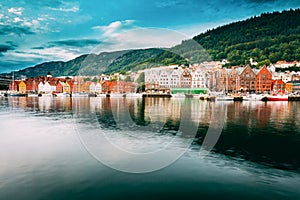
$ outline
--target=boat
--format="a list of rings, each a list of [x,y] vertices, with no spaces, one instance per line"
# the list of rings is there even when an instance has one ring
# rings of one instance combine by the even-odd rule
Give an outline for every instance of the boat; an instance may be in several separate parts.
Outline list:
[[[97,97],[107,97],[107,94],[103,93],[99,94],[97,94]]]
[[[140,93],[127,93],[126,96],[126,98],[142,98],[142,95],[144,94]]]
[[[218,96],[217,98],[216,96],[216,101],[233,101],[234,99],[234,97],[232,96]]]
[[[68,93],[56,93],[56,95],[55,93],[56,97],[70,97],[70,94]]]
[[[54,96],[50,93],[44,93],[38,96],[45,97],[50,97]]]
[[[117,98],[126,97],[126,94],[124,93],[110,93],[109,97],[113,98]]]
[[[74,94],[73,92],[71,96],[74,97],[89,97],[89,94],[86,92],[75,92]]]
[[[32,93],[28,93],[28,95],[26,96],[31,97],[38,97],[38,94]]]
[[[288,101],[288,95],[269,95],[271,96],[267,96],[263,99],[266,101]]]
[[[11,96],[20,97],[24,97],[28,95],[24,93],[12,92],[7,92],[9,93],[6,93],[3,95],[8,97]]]
[[[248,95],[242,98],[244,98],[244,100],[256,101],[260,101],[266,96],[263,94],[250,94]]]

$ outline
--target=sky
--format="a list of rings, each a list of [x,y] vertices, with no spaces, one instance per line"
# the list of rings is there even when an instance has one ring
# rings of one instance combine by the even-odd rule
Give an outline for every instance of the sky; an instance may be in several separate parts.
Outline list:
[[[77,57],[83,54],[130,49],[156,47],[170,47],[178,44],[183,40],[187,39],[213,28],[232,22],[242,20],[252,16],[257,16],[264,12],[280,11],[300,7],[300,0],[180,0],[43,0],[39,1],[31,0],[1,0],[0,5],[0,73],[7,72],[33,66],[40,63],[50,61],[66,61]]]

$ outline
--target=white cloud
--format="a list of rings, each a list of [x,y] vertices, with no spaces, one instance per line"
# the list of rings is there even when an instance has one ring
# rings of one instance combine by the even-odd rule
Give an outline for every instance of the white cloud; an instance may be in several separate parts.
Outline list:
[[[4,15],[2,14],[0,14],[0,19],[4,17]]]
[[[48,9],[56,11],[69,12],[78,12],[79,11],[79,7],[77,6],[73,6],[69,8],[61,8],[63,7],[59,8],[52,8],[52,7]]]
[[[17,23],[23,21],[23,20],[18,17],[15,17],[13,20],[14,23]]]
[[[183,40],[189,39],[184,35],[174,30],[155,28],[135,28],[130,30],[121,32],[117,34],[112,35],[104,40],[104,42],[99,45],[94,51],[96,53],[98,49],[104,51],[112,51],[129,49],[142,48],[147,48],[158,47],[156,48],[165,47],[171,47],[179,43]]]
[[[117,21],[113,22],[106,26],[96,26],[92,27],[92,29],[97,30],[101,30],[103,32],[103,36],[108,37],[114,36],[115,35],[121,32],[121,31],[130,29],[134,27],[133,24],[136,21],[132,20],[125,20],[123,21]]]
[[[54,47],[52,48],[40,49],[32,50],[18,51],[10,52],[6,53],[6,59],[10,58],[8,59],[11,61],[19,61],[21,60],[26,61],[30,61],[38,59],[46,61],[50,61],[59,60],[65,61],[73,59],[79,56],[80,55],[66,49],[58,48],[59,47]]]
[[[8,12],[11,13],[18,15],[22,15],[22,11],[25,9],[21,7],[17,8],[8,8]]]

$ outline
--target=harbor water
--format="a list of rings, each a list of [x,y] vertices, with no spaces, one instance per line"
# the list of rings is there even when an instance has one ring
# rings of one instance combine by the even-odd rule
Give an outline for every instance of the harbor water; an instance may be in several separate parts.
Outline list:
[[[233,102],[210,102],[193,99],[153,98],[112,98],[92,97],[88,98],[50,97],[0,97],[0,199],[31,199],[56,200],[67,199],[202,199],[300,199],[300,102],[267,102],[255,101]]]

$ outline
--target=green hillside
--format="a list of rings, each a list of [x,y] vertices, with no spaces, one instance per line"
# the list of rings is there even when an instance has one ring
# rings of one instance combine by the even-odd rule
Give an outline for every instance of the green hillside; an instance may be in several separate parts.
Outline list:
[[[51,62],[43,63],[33,67],[18,71],[14,74],[30,77],[44,75],[49,71],[55,76],[64,75],[94,75],[104,73],[133,71],[153,66],[163,65],[178,64],[199,63],[204,61],[228,59],[230,66],[249,64],[249,58],[251,57],[261,65],[270,63],[274,63],[279,60],[284,60],[289,61],[300,60],[300,9],[270,13],[265,13],[259,16],[252,17],[246,20],[233,23],[213,29],[196,36],[190,40],[182,41],[182,43],[171,48],[160,49],[156,48],[129,50],[124,51],[108,52],[101,53],[97,55],[95,54],[83,55],[67,62]]]
[[[200,43],[209,53],[213,60],[220,60],[225,58],[229,60],[231,65],[241,65],[248,64],[250,56],[256,61],[261,61],[268,60],[273,63],[279,60],[293,61],[294,60],[300,60],[300,9],[287,11],[270,13],[265,13],[258,17],[252,17],[244,21],[233,23],[207,31],[207,32],[194,37],[193,39]]]

